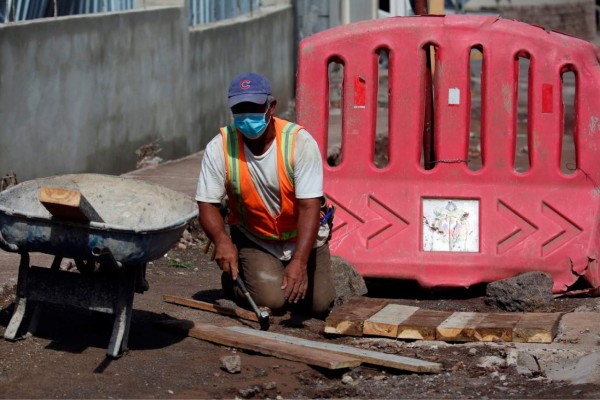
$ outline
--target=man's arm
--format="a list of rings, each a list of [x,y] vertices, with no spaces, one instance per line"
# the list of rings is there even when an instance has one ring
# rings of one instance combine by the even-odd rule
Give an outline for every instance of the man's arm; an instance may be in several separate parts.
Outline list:
[[[307,264],[315,242],[319,227],[320,198],[310,198],[308,199],[298,199],[298,216],[296,246],[294,253],[290,262],[285,269],[283,276],[282,289],[285,290],[284,297],[291,303],[295,303],[305,298],[308,286]]]
[[[216,246],[215,259],[221,270],[230,274],[233,280],[237,279],[238,271],[238,265],[237,250],[230,238],[225,229],[225,224],[219,210],[220,204],[216,204],[198,201],[199,213],[199,221],[203,229],[209,238]]]

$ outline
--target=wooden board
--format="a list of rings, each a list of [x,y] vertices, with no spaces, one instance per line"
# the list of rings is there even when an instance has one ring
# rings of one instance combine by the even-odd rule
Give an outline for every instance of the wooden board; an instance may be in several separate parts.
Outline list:
[[[247,320],[258,322],[258,318],[255,313],[241,308],[225,307],[209,303],[186,298],[170,295],[164,295],[162,299],[166,302],[185,306],[193,308],[225,315],[235,316]]]
[[[513,332],[514,328],[521,318],[523,314],[517,313],[492,313],[485,316],[485,318],[475,327],[474,339],[478,341],[487,342],[509,342],[513,341]]]
[[[227,329],[233,332],[255,336],[261,340],[271,339],[290,344],[295,344],[307,349],[313,349],[325,352],[333,352],[338,354],[356,358],[366,363],[402,370],[424,373],[438,373],[442,371],[442,364],[407,357],[361,349],[344,345],[339,345],[325,342],[313,341],[271,332],[255,330],[244,327],[228,327]]]
[[[46,209],[55,217],[83,221],[88,222],[92,221],[97,222],[104,222],[92,206],[80,192],[61,188],[41,187],[39,193],[39,200]]]
[[[385,304],[388,300],[358,297],[333,310],[326,322],[325,332],[353,336],[366,335],[418,340],[438,340],[462,342],[471,341],[533,342],[544,343],[551,343],[557,332],[561,313],[493,313],[455,312],[428,310],[394,304]]]
[[[524,313],[521,318],[515,326],[513,332],[513,342],[538,343],[551,343],[556,335],[557,334],[559,322],[562,314],[560,313]]]
[[[361,361],[354,357],[306,347],[295,344],[287,343],[271,338],[262,338],[258,341],[256,336],[246,334],[242,332],[237,332],[224,328],[202,323],[195,323],[184,320],[160,321],[158,324],[168,329],[180,332],[192,337],[223,345],[234,347],[284,359],[300,362],[329,369],[351,368],[360,365]]]
[[[325,332],[327,333],[340,334],[352,336],[363,336],[363,327],[364,321],[372,316],[379,311],[389,303],[386,299],[382,299],[361,297],[357,297],[349,300],[345,303],[335,308],[326,319]]]
[[[450,316],[453,312],[419,309],[407,319],[399,324],[397,337],[403,339],[430,340],[436,340],[436,330],[438,326]]]
[[[466,312],[455,312],[438,326],[436,330],[436,340],[465,342],[466,341],[474,341],[475,329],[485,318],[488,315],[484,313]]]
[[[397,304],[388,304],[364,322],[363,331],[363,335],[370,335],[388,337],[392,337],[394,338],[398,336],[398,325],[407,319],[417,311],[419,307],[399,305]]]

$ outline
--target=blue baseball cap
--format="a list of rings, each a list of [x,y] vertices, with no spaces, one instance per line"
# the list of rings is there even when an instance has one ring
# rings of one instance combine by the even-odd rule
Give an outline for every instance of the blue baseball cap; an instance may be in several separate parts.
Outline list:
[[[260,104],[266,103],[268,96],[272,94],[269,80],[263,76],[253,73],[245,73],[237,76],[233,79],[229,87],[228,94],[228,107],[230,108],[242,102],[250,102]]]

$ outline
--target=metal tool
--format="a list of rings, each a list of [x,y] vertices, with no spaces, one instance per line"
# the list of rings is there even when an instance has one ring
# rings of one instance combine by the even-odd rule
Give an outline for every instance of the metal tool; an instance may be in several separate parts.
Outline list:
[[[238,274],[236,281],[236,283],[246,298],[251,307],[255,313],[258,319],[260,326],[261,330],[268,330],[270,324],[269,319],[269,312],[262,310],[260,310],[252,298],[243,281]],[[210,248],[212,242],[209,238],[205,245],[204,249],[204,253],[207,254]],[[210,260],[213,261],[215,257],[216,251],[216,245],[215,245],[212,252]]]
[[[236,281],[237,284],[240,289],[241,290],[251,306],[253,310],[256,314],[258,318],[261,330],[268,330],[269,326],[269,312],[259,309],[248,291],[243,281],[238,274]]]

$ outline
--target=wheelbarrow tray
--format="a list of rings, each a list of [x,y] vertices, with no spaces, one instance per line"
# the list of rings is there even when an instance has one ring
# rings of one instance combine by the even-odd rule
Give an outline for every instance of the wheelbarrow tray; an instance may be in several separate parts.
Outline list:
[[[77,259],[90,259],[94,249],[108,249],[122,265],[141,264],[161,257],[180,237],[188,222],[197,216],[197,207],[193,199],[186,195],[158,185],[122,177],[94,174],[75,174],[58,176],[27,181],[0,193],[0,232],[7,243],[17,246],[19,252],[39,252]],[[39,201],[39,191],[42,186],[61,188],[79,191],[102,218],[103,222],[83,222],[54,218]]]

